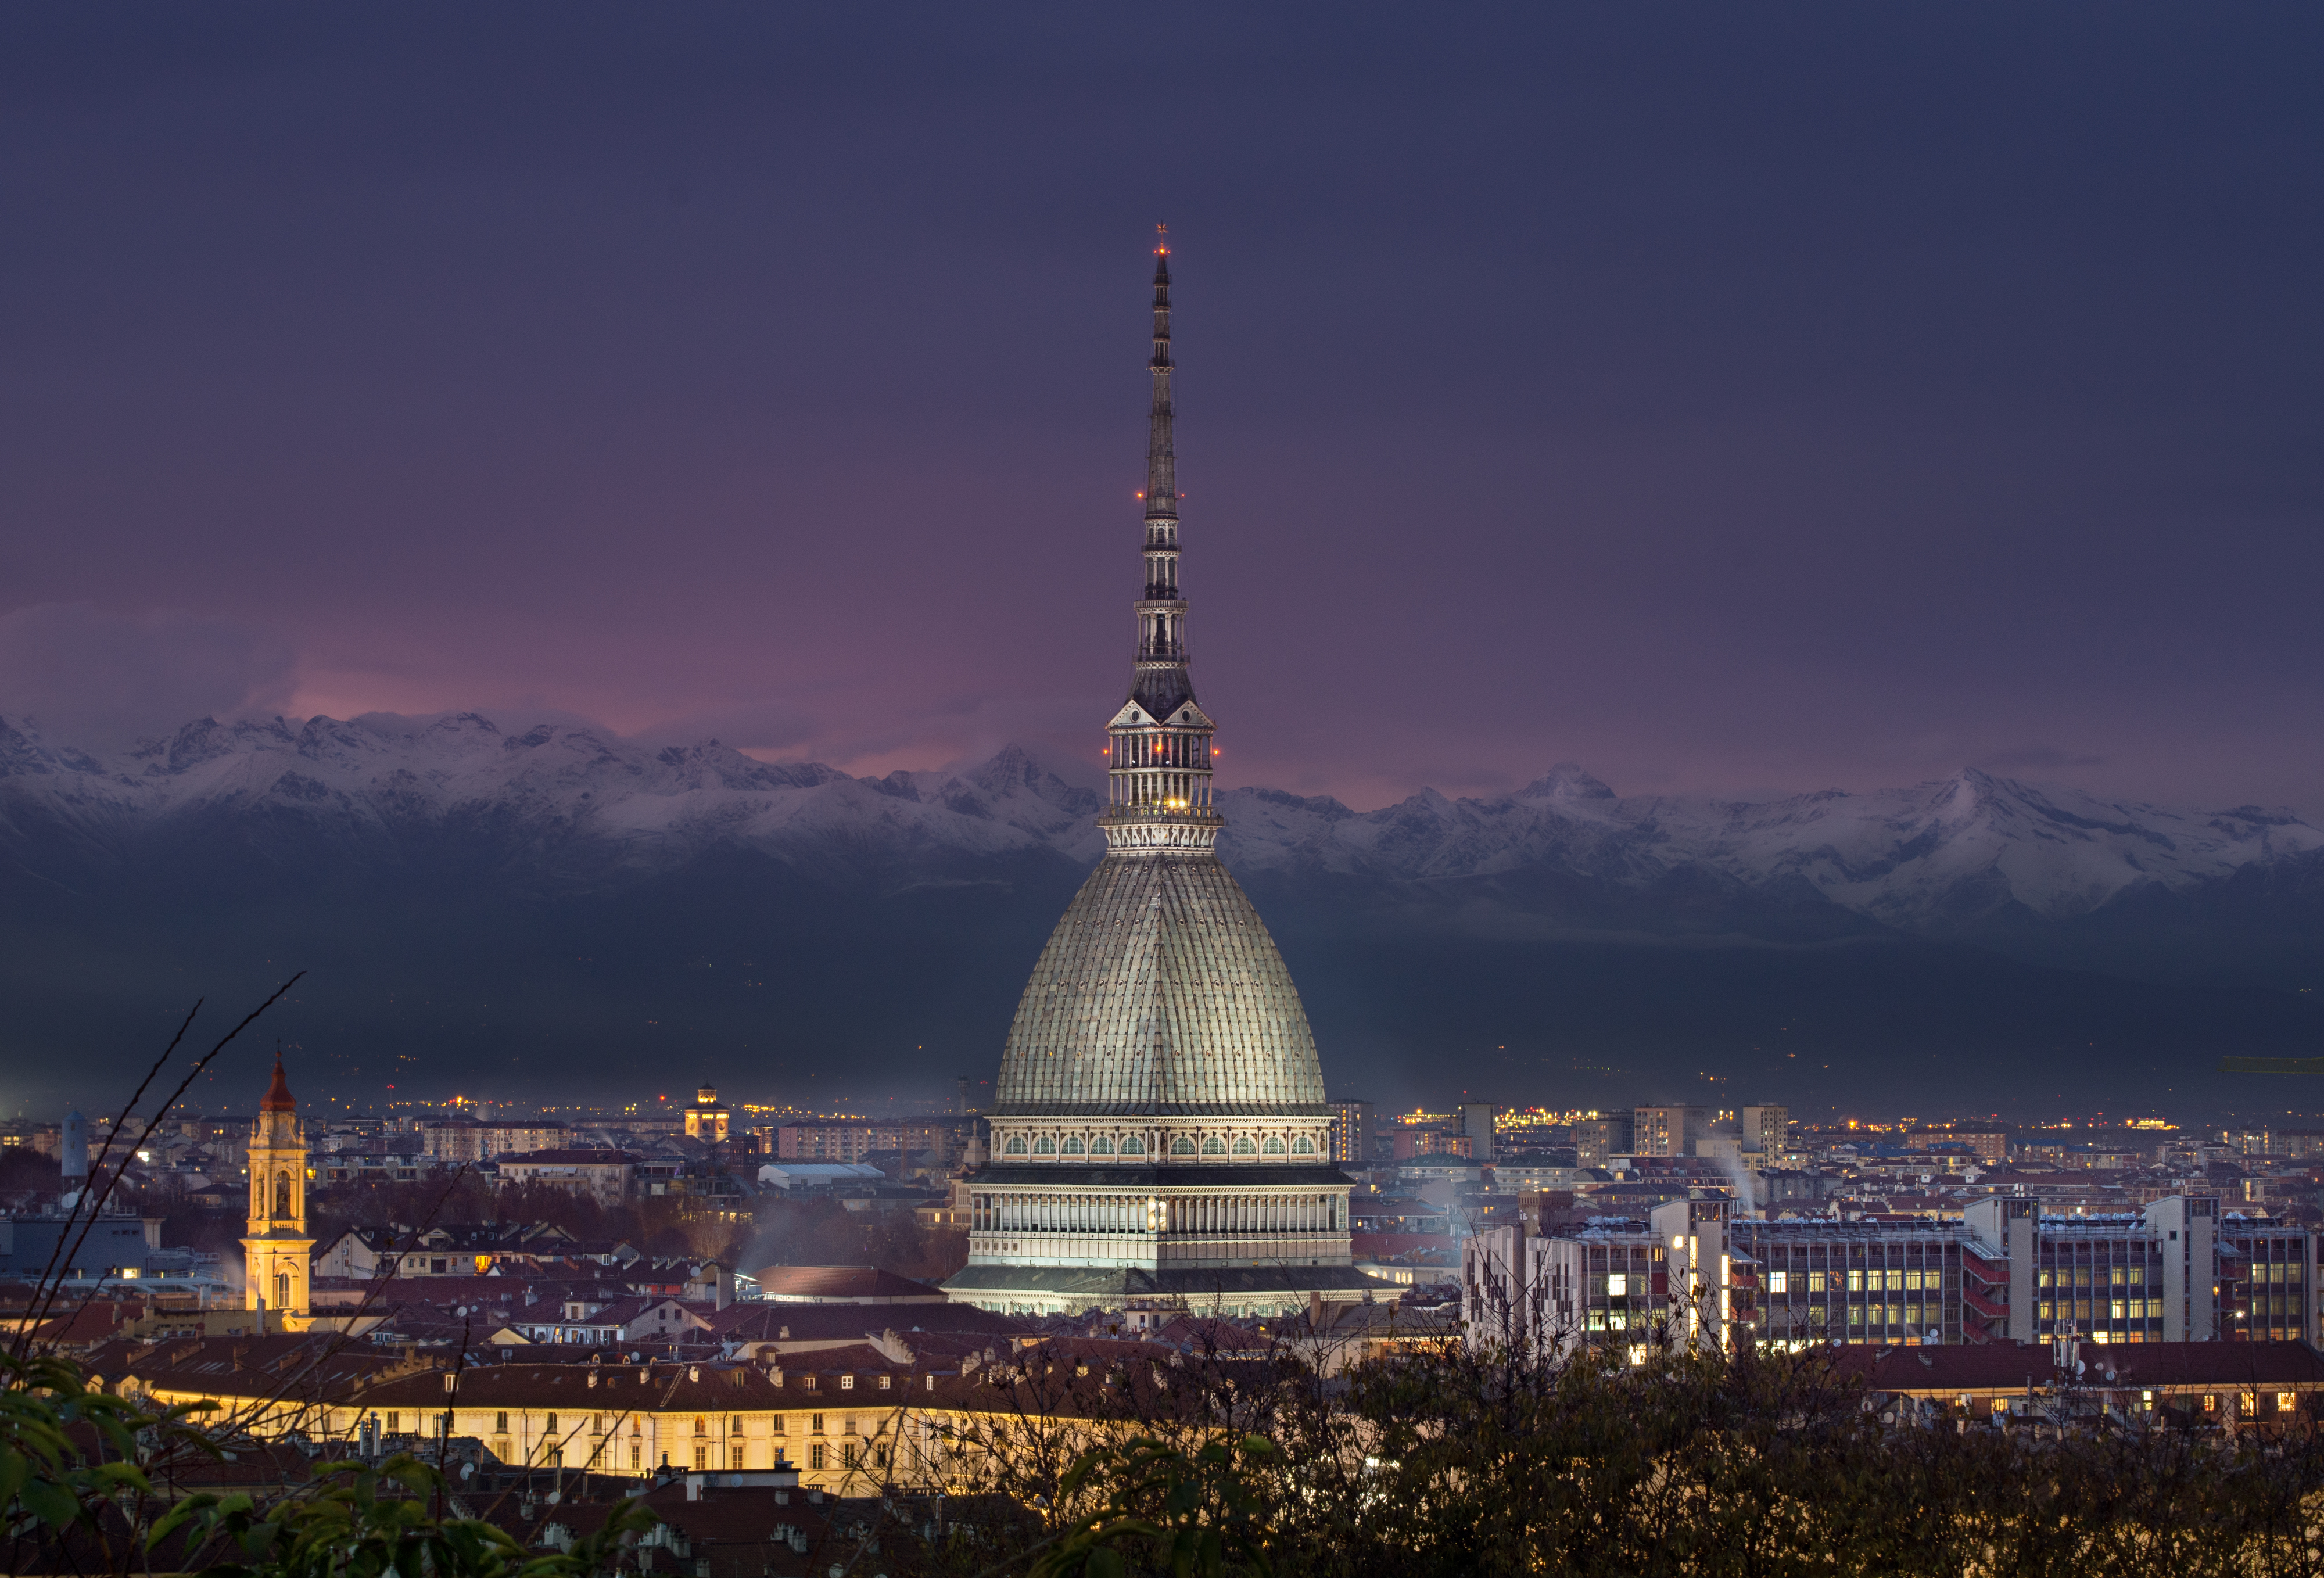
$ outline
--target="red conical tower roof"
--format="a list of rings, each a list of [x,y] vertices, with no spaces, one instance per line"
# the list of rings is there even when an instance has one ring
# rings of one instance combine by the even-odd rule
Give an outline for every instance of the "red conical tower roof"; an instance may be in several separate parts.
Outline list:
[[[270,1088],[260,1104],[262,1112],[295,1112],[296,1101],[288,1086],[280,1052],[278,1048]]]

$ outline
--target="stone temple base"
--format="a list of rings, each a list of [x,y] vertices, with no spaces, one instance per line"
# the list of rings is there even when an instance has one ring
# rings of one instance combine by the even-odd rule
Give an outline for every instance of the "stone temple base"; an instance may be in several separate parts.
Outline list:
[[[1002,1314],[1080,1314],[1094,1309],[1121,1310],[1132,1303],[1181,1303],[1194,1315],[1240,1316],[1293,1314],[1306,1310],[1315,1297],[1330,1304],[1394,1298],[1405,1289],[1348,1266],[1253,1266],[1165,1269],[995,1265],[970,1265],[942,1284],[949,1298]]]

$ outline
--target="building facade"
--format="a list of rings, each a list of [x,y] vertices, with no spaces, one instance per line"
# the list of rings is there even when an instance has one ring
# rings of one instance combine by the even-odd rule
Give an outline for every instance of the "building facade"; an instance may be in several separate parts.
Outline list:
[[[537,1152],[505,1158],[499,1163],[499,1174],[504,1183],[544,1184],[590,1198],[601,1205],[618,1204],[631,1195],[641,1158],[632,1153],[597,1149],[567,1149]]]
[[[1634,1114],[1623,1112],[1577,1120],[1572,1126],[1577,1165],[1586,1167],[1603,1166],[1612,1156],[1634,1154]]]
[[[1633,1153],[1643,1157],[1683,1157],[1696,1155],[1697,1142],[1709,1131],[1709,1113],[1703,1107],[1692,1105],[1641,1106],[1633,1110]]]
[[[1160,246],[1154,280],[1148,464],[1131,686],[1106,725],[1110,792],[1100,823],[1107,851],[1056,927],[1028,983],[1003,1054],[991,1117],[991,1160],[973,1179],[969,1264],[945,1285],[954,1297],[1001,1311],[1047,1313],[1120,1306],[1130,1297],[1179,1296],[1204,1308],[1245,1314],[1306,1306],[1312,1296],[1356,1301],[1375,1285],[1351,1262],[1347,1177],[1333,1161],[1334,1113],[1298,993],[1264,923],[1215,853],[1222,820],[1213,799],[1214,723],[1197,703],[1191,682],[1176,475],[1167,246]]]
[[[1727,1200],[1675,1199],[1655,1208],[1644,1223],[1616,1223],[1539,1237],[1516,1226],[1478,1234],[1463,1243],[1463,1312],[1473,1339],[1614,1345],[1664,1321],[1725,1346],[1738,1342],[1907,1346],[2085,1341],[2096,1344],[2202,1342],[2318,1342],[2316,1233],[2282,1223],[2221,1215],[2215,1196],[2172,1195],[2135,1214],[2045,1214],[2034,1198],[2000,1195],[1971,1203],[1960,1222],[1735,1218]]]
[[[773,1154],[779,1159],[855,1164],[870,1154],[906,1149],[907,1137],[905,1126],[899,1123],[854,1120],[787,1122],[774,1131]]]
[[[422,1120],[418,1130],[423,1153],[438,1164],[457,1165],[492,1159],[502,1156],[562,1148],[567,1141],[567,1126],[560,1120],[545,1120],[479,1121],[471,1118]]]
[[[1743,1152],[1758,1155],[1780,1154],[1788,1148],[1790,1126],[1788,1109],[1777,1104],[1747,1105],[1740,1110],[1740,1149]]]

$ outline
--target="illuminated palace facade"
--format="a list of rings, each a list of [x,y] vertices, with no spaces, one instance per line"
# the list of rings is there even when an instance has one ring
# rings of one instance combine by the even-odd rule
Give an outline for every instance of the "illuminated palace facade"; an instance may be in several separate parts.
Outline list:
[[[1215,853],[1222,821],[1213,794],[1213,722],[1196,702],[1190,678],[1175,465],[1168,251],[1157,247],[1151,413],[1133,681],[1107,726],[1110,796],[1100,823],[1107,852],[1059,921],[1027,985],[1003,1053],[991,1121],[990,1164],[973,1177],[970,1262],[945,1285],[954,1297],[1007,1313],[1068,1313],[1143,1299],[1184,1299],[1192,1309],[1244,1314],[1305,1307],[1313,1297],[1358,1301],[1379,1285],[1350,1263],[1347,1177],[1334,1165],[1320,1060],[1296,990],[1263,921]]]

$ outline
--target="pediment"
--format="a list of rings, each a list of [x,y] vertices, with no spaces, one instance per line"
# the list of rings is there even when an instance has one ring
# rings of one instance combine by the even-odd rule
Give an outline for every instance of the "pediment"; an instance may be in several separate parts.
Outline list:
[[[1172,726],[1196,728],[1212,728],[1215,726],[1194,702],[1189,700],[1172,714],[1169,722]]]
[[[1157,723],[1150,714],[1135,701],[1127,703],[1111,722],[1108,727],[1120,728],[1150,726]]]

